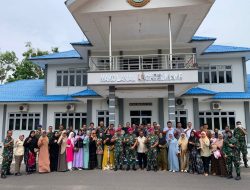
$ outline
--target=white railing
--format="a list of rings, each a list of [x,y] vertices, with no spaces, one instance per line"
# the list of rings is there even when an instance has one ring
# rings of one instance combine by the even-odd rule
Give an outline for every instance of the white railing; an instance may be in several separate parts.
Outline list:
[[[197,69],[196,54],[191,53],[189,54],[183,54],[179,53],[181,54],[172,54],[174,55],[166,54],[161,54],[139,55],[134,55],[112,56],[113,57],[105,56],[90,56],[89,61],[90,71],[123,71],[146,70],[151,70],[174,69]]]

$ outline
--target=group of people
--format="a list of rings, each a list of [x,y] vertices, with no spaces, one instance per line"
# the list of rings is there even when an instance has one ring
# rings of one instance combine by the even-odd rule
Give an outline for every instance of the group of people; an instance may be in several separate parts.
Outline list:
[[[142,170],[152,171],[164,170],[172,172],[179,172],[195,174],[214,175],[218,175],[222,177],[233,178],[233,163],[237,174],[235,179],[240,181],[240,170],[241,152],[242,154],[245,167],[248,167],[246,139],[247,131],[242,127],[241,122],[236,122],[236,127],[233,133],[228,126],[222,133],[216,129],[213,131],[209,131],[207,123],[200,127],[200,130],[194,130],[190,121],[187,125],[187,129],[183,129],[180,121],[174,128],[171,121],[167,121],[167,126],[162,129],[160,125],[156,123],[144,125],[138,125],[127,123],[124,127],[119,124],[116,130],[112,123],[106,129],[104,122],[100,122],[99,126],[95,127],[94,123],[90,123],[89,128],[85,125],[75,133],[72,127],[64,131],[64,126],[60,126],[58,131],[53,131],[53,127],[49,127],[48,131],[43,130],[41,125],[37,131],[31,131],[26,140],[22,134],[15,142],[12,136],[12,131],[9,130],[3,144],[4,145],[2,166],[1,173],[1,178],[6,178],[7,175],[13,175],[10,171],[13,155],[15,159],[15,176],[21,175],[20,169],[23,158],[26,168],[26,172],[28,175],[37,171],[37,155],[38,157],[38,169],[39,173],[62,172],[87,169],[120,170],[137,170],[138,166]]]

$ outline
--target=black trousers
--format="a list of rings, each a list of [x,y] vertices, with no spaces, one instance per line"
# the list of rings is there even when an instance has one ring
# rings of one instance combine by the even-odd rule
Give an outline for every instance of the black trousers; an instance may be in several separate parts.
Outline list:
[[[138,153],[138,157],[139,167],[142,168],[142,167],[145,168],[147,167],[147,155],[144,153]]]
[[[209,172],[209,171],[210,157],[205,157],[203,156],[201,157],[203,162],[204,172],[208,174]]]

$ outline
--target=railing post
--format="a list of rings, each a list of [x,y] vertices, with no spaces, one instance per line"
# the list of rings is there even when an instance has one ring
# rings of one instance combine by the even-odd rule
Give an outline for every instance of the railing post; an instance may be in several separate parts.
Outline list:
[[[141,56],[139,56],[139,70],[141,70],[142,69],[141,64]]]
[[[171,15],[169,12],[168,17],[169,31],[169,40],[170,54],[170,58],[169,56],[170,60],[169,58],[170,62],[170,67],[172,70],[172,56],[173,52],[172,41],[172,32],[171,19]]]
[[[112,70],[112,18],[113,17],[109,16],[109,56],[110,66],[110,70]]]

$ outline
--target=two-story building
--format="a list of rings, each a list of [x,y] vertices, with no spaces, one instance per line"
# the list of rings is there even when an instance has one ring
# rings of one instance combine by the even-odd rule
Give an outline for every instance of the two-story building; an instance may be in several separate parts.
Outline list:
[[[61,123],[66,127],[72,126],[76,130],[86,123],[94,122],[97,126],[100,121],[104,121],[106,125],[113,122],[116,126],[128,122],[134,124],[158,122],[163,128],[167,121],[180,122],[185,126],[188,121],[192,122],[195,129],[206,122],[211,129],[217,128],[223,130],[226,126],[235,127],[235,122],[239,120],[249,131],[250,127],[249,102],[250,96],[246,71],[246,62],[250,56],[250,48],[214,45],[216,38],[194,36],[197,30],[213,4],[215,0],[115,0],[67,0],[66,5],[88,40],[72,43],[74,50],[32,58],[33,63],[38,65],[45,70],[45,80],[22,80],[0,86],[0,132],[2,140],[8,129],[14,130],[15,138],[20,134],[27,134],[39,124],[46,128],[52,125],[56,131]]]

